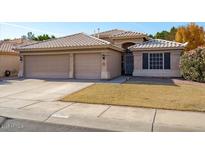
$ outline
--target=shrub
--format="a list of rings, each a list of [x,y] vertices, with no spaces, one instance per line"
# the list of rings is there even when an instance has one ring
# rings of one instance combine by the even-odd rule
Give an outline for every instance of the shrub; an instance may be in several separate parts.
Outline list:
[[[185,79],[195,81],[201,82],[205,82],[205,48],[197,48],[197,49],[187,52],[186,52],[182,55],[181,60],[180,67],[182,75]]]

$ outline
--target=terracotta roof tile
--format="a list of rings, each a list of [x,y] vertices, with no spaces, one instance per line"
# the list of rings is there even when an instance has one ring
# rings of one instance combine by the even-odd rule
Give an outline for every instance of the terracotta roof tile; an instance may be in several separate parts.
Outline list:
[[[13,43],[7,42],[2,41],[1,43],[0,41],[0,52],[16,52],[13,50],[14,44]]]
[[[126,31],[123,32],[118,34],[115,34],[111,36],[112,38],[119,37],[129,37],[142,36],[146,36],[146,34],[138,32]]]
[[[113,35],[119,34],[126,31],[123,30],[115,29],[111,30],[105,31],[99,33],[99,36],[100,38],[109,37]],[[93,35],[94,37],[94,34]]]
[[[138,32],[128,31],[116,29],[111,30],[102,32],[99,33],[99,38],[103,38],[107,37],[114,38],[131,37],[133,37],[146,36],[146,34]],[[93,35],[95,34],[91,35],[94,36],[98,34]]]
[[[170,41],[159,39],[152,39],[150,40],[142,43],[138,43],[128,48],[132,50],[133,48],[133,50],[138,49],[146,49],[161,48],[183,48],[187,45],[186,44],[178,43],[179,42]]]
[[[15,48],[23,45],[27,45],[35,42],[36,44],[36,41],[24,40],[20,41],[22,42],[18,41],[18,42],[16,41],[17,39],[13,40],[5,41],[0,41],[0,52],[8,52],[19,53],[13,49]]]

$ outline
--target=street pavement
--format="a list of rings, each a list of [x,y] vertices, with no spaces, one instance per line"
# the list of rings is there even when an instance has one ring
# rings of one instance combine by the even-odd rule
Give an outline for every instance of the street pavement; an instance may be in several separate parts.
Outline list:
[[[105,132],[109,130],[104,130],[89,128],[72,126],[68,125],[53,124],[40,122],[28,120],[16,119],[5,117],[0,117],[0,132]]]

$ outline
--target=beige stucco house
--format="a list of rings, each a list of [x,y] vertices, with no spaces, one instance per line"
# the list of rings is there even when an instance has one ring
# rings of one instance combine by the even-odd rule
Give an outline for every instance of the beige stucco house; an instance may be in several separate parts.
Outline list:
[[[65,78],[88,79],[110,79],[122,75],[144,76],[171,77],[180,77],[179,68],[180,53],[183,49],[184,45],[180,43],[162,40],[154,40],[149,38],[146,34],[142,33],[114,29],[109,31],[102,32],[97,34],[89,35],[82,33],[62,37],[19,47],[15,49],[20,52],[21,59],[19,76],[29,78]]]

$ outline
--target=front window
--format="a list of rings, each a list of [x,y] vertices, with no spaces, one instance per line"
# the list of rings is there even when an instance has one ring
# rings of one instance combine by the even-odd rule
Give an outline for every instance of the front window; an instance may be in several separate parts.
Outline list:
[[[163,54],[161,53],[150,53],[149,56],[149,68],[152,69],[163,69]]]
[[[142,65],[143,69],[171,69],[171,64],[170,66],[171,61],[170,52],[167,52],[163,53],[143,53],[142,61]]]

